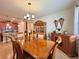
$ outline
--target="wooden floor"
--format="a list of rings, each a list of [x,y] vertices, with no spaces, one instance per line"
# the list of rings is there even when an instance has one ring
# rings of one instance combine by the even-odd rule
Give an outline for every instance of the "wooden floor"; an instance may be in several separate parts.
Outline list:
[[[12,59],[13,52],[12,51],[12,46],[11,42],[7,43],[0,43],[0,59]],[[56,49],[55,55],[55,59],[79,59],[79,58],[75,57],[77,58],[72,58],[68,57],[68,56],[58,49]]]

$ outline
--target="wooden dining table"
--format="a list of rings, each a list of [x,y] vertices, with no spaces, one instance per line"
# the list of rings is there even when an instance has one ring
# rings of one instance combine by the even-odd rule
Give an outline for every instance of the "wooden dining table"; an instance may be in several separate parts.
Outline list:
[[[47,59],[53,48],[54,48],[55,42],[48,40],[44,40],[38,39],[40,40],[35,40],[27,41],[23,43],[22,43],[21,47],[24,51],[28,53],[33,57],[36,59]]]

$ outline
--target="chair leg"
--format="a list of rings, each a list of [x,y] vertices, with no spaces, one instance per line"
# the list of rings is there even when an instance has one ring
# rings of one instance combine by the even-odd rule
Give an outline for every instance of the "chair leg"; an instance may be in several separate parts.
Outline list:
[[[13,54],[13,59],[15,59],[15,56]]]
[[[54,50],[53,53],[52,59],[55,59],[55,54],[56,56],[55,52],[56,54],[57,46],[59,45],[57,45]]]
[[[14,57],[16,57],[16,53],[14,51],[13,55],[13,59],[17,59]]]
[[[55,59],[55,54],[54,52],[52,59]]]
[[[15,59],[19,59],[17,53],[15,55]]]

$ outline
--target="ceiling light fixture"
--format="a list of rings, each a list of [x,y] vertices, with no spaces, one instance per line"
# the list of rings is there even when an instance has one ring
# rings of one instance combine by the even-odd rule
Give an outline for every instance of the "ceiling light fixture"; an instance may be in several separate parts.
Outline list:
[[[32,3],[28,2],[29,10],[27,11],[29,11],[24,17],[24,19],[31,20],[35,18],[35,15],[32,15],[30,12],[30,8],[31,4]]]

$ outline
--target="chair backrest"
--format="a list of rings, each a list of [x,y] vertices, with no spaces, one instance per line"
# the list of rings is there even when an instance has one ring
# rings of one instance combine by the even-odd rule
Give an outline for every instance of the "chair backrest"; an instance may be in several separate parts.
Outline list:
[[[13,51],[13,59],[15,59],[16,52],[15,47],[15,42],[11,39]]]
[[[57,49],[58,43],[55,43],[55,44],[52,48],[49,53],[49,55],[47,59],[52,59],[53,58],[54,59],[55,57],[54,55],[55,51],[56,47]]]
[[[20,45],[16,42],[13,42],[14,47],[16,51],[17,57],[17,59],[23,59],[24,58],[23,55]]]
[[[23,56],[22,50],[19,44],[19,42],[18,44],[15,38],[16,37],[11,36],[7,38],[10,38],[12,43],[13,49],[13,54],[17,53],[15,54],[17,54],[16,59],[24,59]]]

